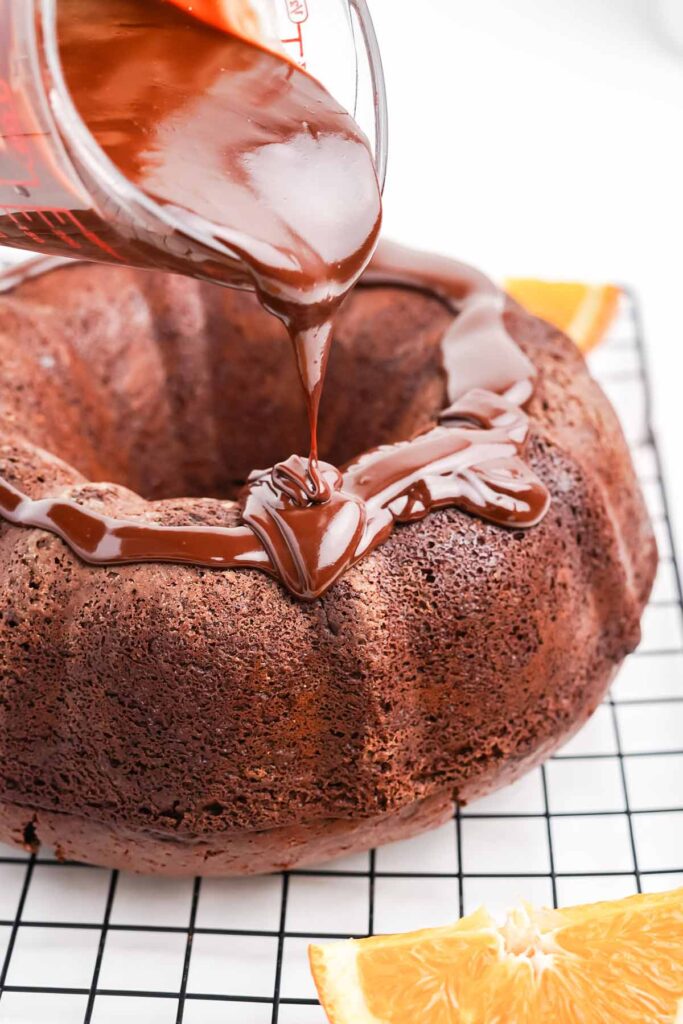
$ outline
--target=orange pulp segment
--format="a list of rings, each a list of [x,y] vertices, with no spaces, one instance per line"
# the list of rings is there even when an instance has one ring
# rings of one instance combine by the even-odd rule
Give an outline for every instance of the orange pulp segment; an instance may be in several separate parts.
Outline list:
[[[621,900],[556,910],[535,910],[527,905],[511,911],[505,924],[499,927],[483,907],[451,926],[392,936],[383,936],[309,947],[310,960],[319,998],[332,1024],[595,1024],[683,1024],[683,888],[669,893],[638,895]]]

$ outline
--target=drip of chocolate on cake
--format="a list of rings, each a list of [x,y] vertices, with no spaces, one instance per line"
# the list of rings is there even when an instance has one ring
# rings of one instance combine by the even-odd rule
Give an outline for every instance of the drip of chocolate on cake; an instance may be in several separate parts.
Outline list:
[[[502,294],[482,275],[460,264],[382,243],[375,254],[381,220],[380,193],[368,142],[348,113],[312,77],[271,52],[202,25],[164,3],[151,4],[144,0],[64,0],[59,4],[61,53],[66,79],[79,112],[95,139],[116,167],[167,212],[182,233],[211,238],[215,260],[195,263],[190,245],[182,270],[232,286],[254,288],[264,307],[284,321],[292,340],[308,412],[310,447],[308,458],[296,455],[267,471],[253,473],[239,498],[243,527],[170,527],[109,518],[62,497],[33,500],[0,478],[0,515],[14,524],[45,529],[59,535],[83,560],[95,564],[150,561],[186,563],[217,568],[254,568],[271,574],[302,600],[317,599],[351,566],[388,538],[397,523],[416,521],[442,506],[457,506],[497,524],[519,528],[535,525],[548,509],[548,492],[523,460],[529,421],[522,408],[533,391],[534,368],[504,329]],[[447,404],[432,427],[412,439],[366,452],[339,469],[318,460],[317,421],[335,313],[365,270],[363,286],[397,285],[431,291],[454,312],[454,320],[442,343]],[[156,266],[178,270],[176,243],[172,259],[155,258]]]
[[[453,505],[501,526],[524,528],[539,523],[548,508],[548,491],[523,459],[530,424],[522,406],[533,392],[534,368],[504,328],[502,294],[484,275],[448,259],[423,255],[383,241],[359,286],[364,287],[391,285],[421,289],[437,296],[454,311],[454,322],[441,341],[448,402],[435,425],[410,440],[369,450],[339,470],[322,462],[318,467],[331,496],[320,502],[310,476],[308,460],[295,455],[270,471],[253,473],[240,498],[244,526],[164,526],[107,517],[69,498],[31,499],[0,478],[0,514],[15,524],[43,528],[57,534],[85,561],[96,564],[154,561],[194,564],[211,568],[251,568],[270,573],[300,599],[311,600],[323,594],[346,570],[388,538],[397,523],[417,521],[436,509]],[[6,277],[5,288],[20,284],[21,276],[15,269]]]

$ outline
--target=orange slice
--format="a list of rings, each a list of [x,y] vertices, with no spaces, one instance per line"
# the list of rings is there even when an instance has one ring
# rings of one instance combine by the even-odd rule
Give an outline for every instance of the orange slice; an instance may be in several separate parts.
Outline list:
[[[511,912],[504,926],[498,927],[486,910],[480,909],[451,926],[405,934],[310,947],[310,961],[319,996],[331,1024],[629,1024],[681,1024],[683,1020],[683,889],[668,893],[635,896],[623,900],[556,910],[535,910],[527,905]]]
[[[597,345],[606,332],[617,310],[620,291],[615,285],[591,285],[580,283],[543,281],[525,278],[510,278],[505,281],[505,290],[531,313],[549,322],[560,329],[570,337],[584,353]]]

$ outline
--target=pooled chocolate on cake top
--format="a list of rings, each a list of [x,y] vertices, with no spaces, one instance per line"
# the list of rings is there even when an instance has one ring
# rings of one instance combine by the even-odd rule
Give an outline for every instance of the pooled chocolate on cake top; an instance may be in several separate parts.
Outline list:
[[[312,479],[309,459],[295,456],[267,471],[253,473],[240,498],[243,527],[164,526],[110,518],[65,498],[31,500],[0,478],[0,513],[14,523],[46,529],[62,537],[83,560],[97,564],[151,561],[189,563],[215,568],[254,568],[270,573],[302,600],[319,597],[349,567],[386,539],[397,523],[419,520],[438,507],[456,506],[498,524],[517,528],[532,526],[542,518],[549,503],[548,491],[523,460],[529,422],[522,406],[532,394],[534,367],[507,333],[502,319],[503,296],[482,274],[449,260],[416,253],[382,242],[362,286],[397,284],[428,290],[452,306],[455,320],[441,342],[449,403],[432,428],[407,441],[370,450],[348,463],[342,470],[319,462],[317,471],[324,487]]]

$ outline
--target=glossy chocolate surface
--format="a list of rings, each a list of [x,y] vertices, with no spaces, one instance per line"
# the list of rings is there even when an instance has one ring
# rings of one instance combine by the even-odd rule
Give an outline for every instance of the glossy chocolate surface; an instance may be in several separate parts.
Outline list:
[[[531,395],[534,368],[506,332],[502,320],[502,296],[486,278],[452,261],[424,256],[383,242],[367,276],[368,285],[393,283],[432,290],[459,311],[442,343],[449,404],[433,427],[410,440],[369,450],[339,470],[322,462],[316,465],[321,483],[312,479],[310,460],[296,455],[269,471],[253,473],[240,499],[243,527],[168,527],[111,519],[67,499],[41,499],[35,502],[0,480],[0,513],[13,523],[47,529],[63,538],[82,559],[97,564],[149,561],[188,563],[215,568],[254,568],[276,576],[295,596],[311,600],[321,595],[344,571],[388,537],[397,523],[417,521],[436,508],[453,505],[503,526],[519,528],[534,526],[543,516],[549,503],[548,491],[523,460],[529,421],[520,403]],[[13,272],[9,282],[17,283],[17,271]]]

